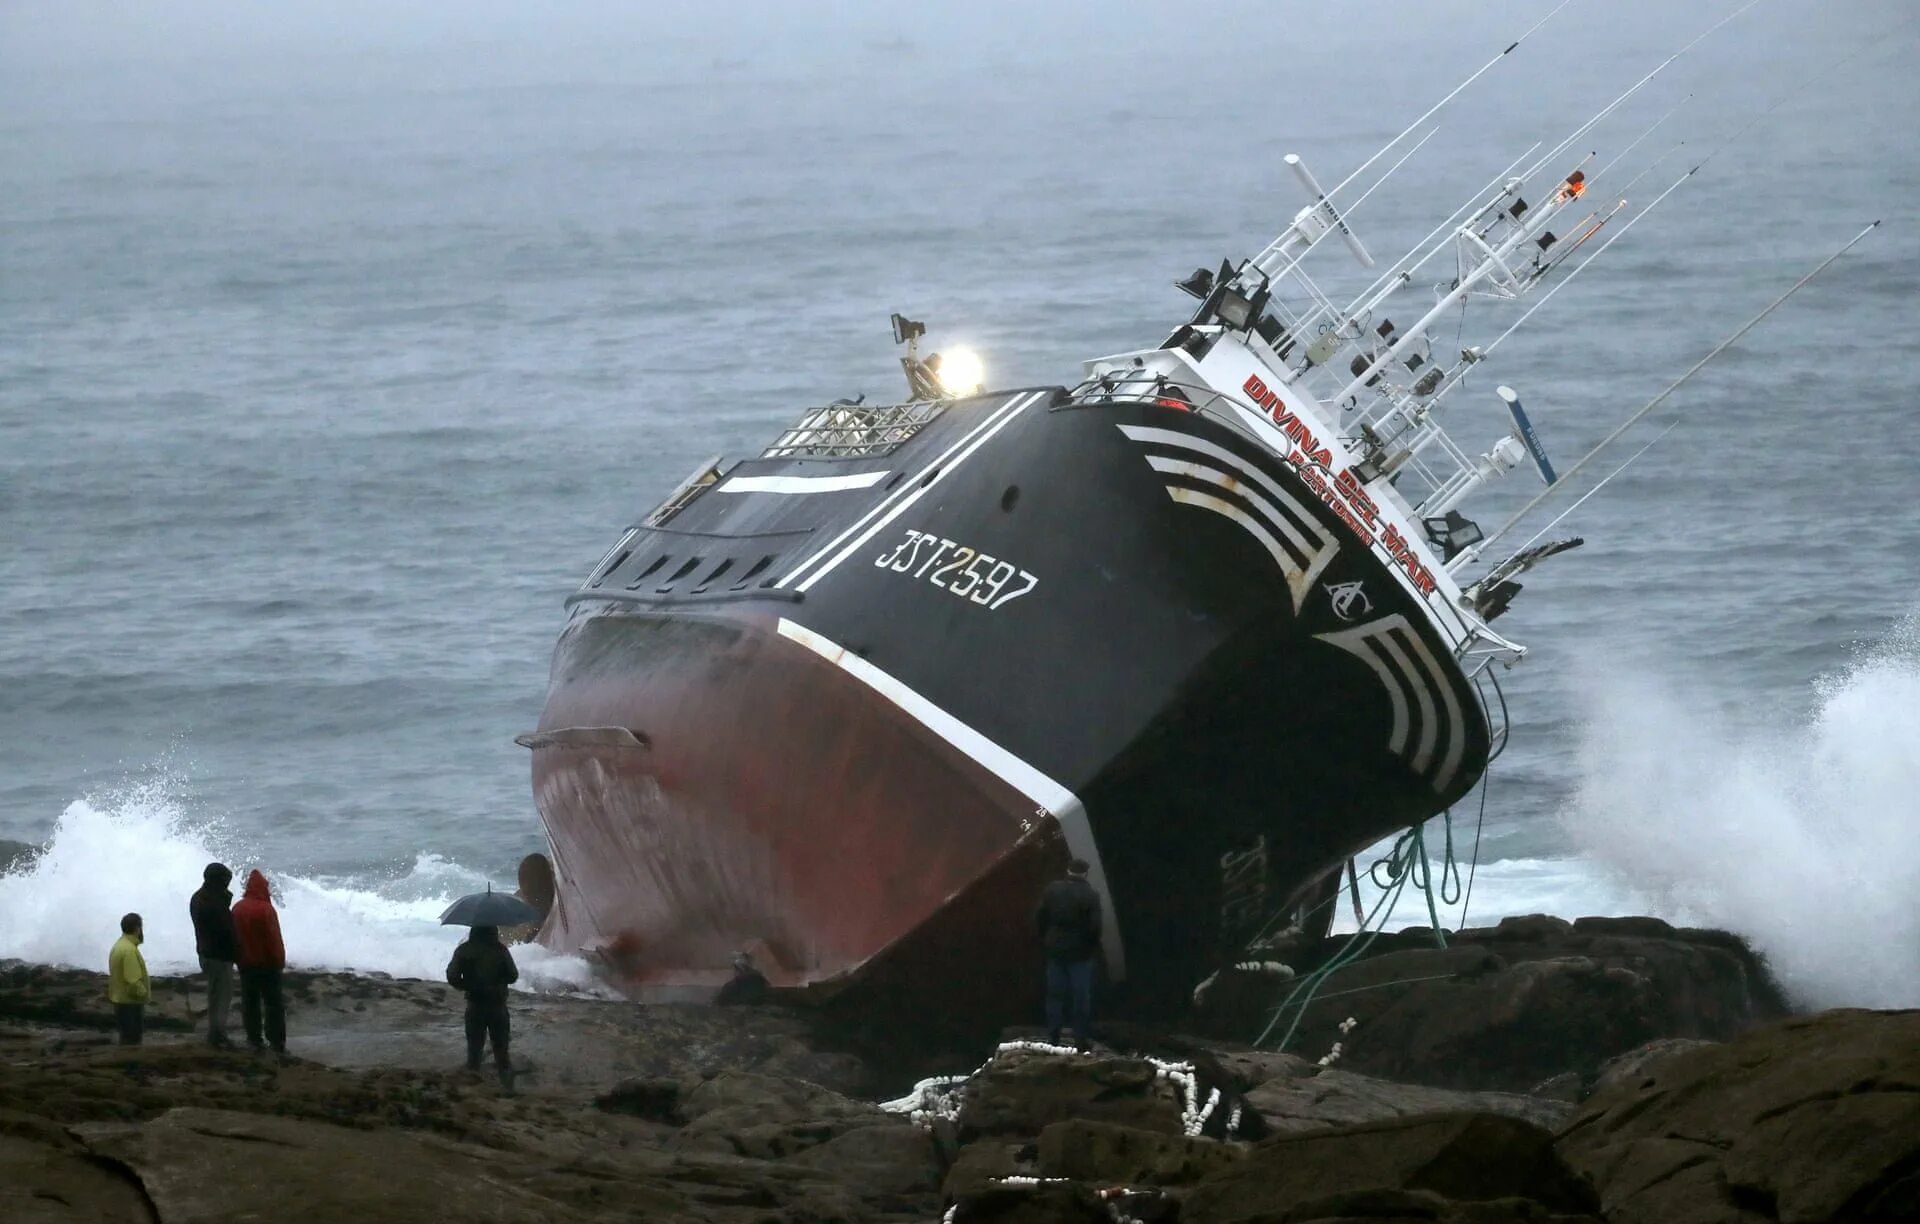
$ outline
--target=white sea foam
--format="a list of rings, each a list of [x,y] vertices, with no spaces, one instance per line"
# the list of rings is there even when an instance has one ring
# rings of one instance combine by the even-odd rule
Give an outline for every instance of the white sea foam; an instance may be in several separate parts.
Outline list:
[[[1814,708],[1801,724],[1758,732],[1734,729],[1670,683],[1614,678],[1594,686],[1594,705],[1584,736],[1582,785],[1564,823],[1578,848],[1627,887],[1656,899],[1656,912],[1749,934],[1790,991],[1810,1005],[1914,1006],[1920,999],[1920,675],[1920,618],[1910,618],[1845,672],[1818,683]]]
[[[348,969],[438,979],[462,931],[438,925],[438,916],[455,897],[485,887],[485,876],[434,854],[420,854],[407,872],[378,883],[289,874],[256,860],[245,844],[219,821],[193,819],[173,795],[173,779],[161,777],[113,793],[69,803],[39,857],[0,878],[0,958],[101,969],[123,913],[138,912],[144,917],[147,961],[155,972],[180,972],[198,967],[187,903],[209,861],[222,860],[235,870],[235,892],[250,868],[263,869],[272,884],[291,968]],[[575,991],[589,988],[593,978],[584,962],[529,945],[515,948],[524,987]]]
[[[1564,915],[1653,914],[1678,923],[1727,928],[1750,938],[1791,993],[1807,1006],[1915,1006],[1920,999],[1920,779],[1920,618],[1915,616],[1843,672],[1815,683],[1813,711],[1797,724],[1758,730],[1733,728],[1670,680],[1608,672],[1588,682],[1578,791],[1560,819],[1578,856],[1481,862],[1469,897],[1472,926],[1530,912]],[[1383,926],[1394,929],[1428,922],[1425,900],[1409,888]],[[1338,900],[1335,930],[1355,929],[1349,902]],[[1460,926],[1461,904],[1439,906],[1443,926]],[[1391,839],[1364,853],[1363,866],[1391,852]],[[1362,903],[1370,908],[1379,893],[1363,876]]]

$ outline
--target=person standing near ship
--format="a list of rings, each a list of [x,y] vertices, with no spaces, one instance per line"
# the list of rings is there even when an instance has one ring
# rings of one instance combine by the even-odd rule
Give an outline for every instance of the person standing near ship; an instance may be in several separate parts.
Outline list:
[[[241,983],[243,1020],[249,1044],[256,1053],[269,1046],[284,1057],[286,1037],[282,980],[286,957],[277,914],[271,900],[267,878],[257,869],[250,872],[241,899],[231,911]]]
[[[137,1045],[142,1043],[144,1023],[144,1008],[151,995],[150,979],[140,946],[143,941],[143,921],[139,913],[127,913],[121,920],[121,937],[112,947],[109,958],[108,995],[114,1010],[120,1045]]]
[[[1078,1046],[1084,1048],[1091,1039],[1091,1012],[1094,960],[1101,941],[1102,916],[1099,896],[1086,878],[1090,865],[1077,857],[1068,864],[1068,876],[1047,884],[1035,915],[1046,959],[1046,1015],[1050,1042],[1060,1042],[1064,1021],[1069,1021]]]
[[[466,993],[465,1032],[467,1044],[466,1070],[477,1074],[485,1045],[490,1037],[497,1071],[503,1089],[512,1090],[512,1073],[509,1055],[510,1018],[507,1006],[508,988],[518,977],[517,967],[508,949],[500,941],[496,926],[479,925],[472,927],[468,938],[457,947],[445,972],[449,984]]]
[[[232,909],[233,899],[228,887],[232,878],[232,871],[221,862],[207,864],[203,874],[203,886],[191,896],[189,910],[194,929],[199,965],[208,983],[207,1038],[210,1045],[222,1049],[232,1044],[226,1030],[232,994],[234,967],[238,952]]]

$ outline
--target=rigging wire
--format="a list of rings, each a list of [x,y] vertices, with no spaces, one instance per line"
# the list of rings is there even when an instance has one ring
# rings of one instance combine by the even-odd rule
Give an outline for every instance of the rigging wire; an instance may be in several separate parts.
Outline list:
[[[1561,2],[1519,37],[1430,108],[1325,194],[1328,202],[1387,152],[1503,59],[1568,5],[1573,0],[1561,0]]]
[[[1635,424],[1655,409],[1729,347],[1736,343],[1792,296],[1881,225],[1881,220],[1876,220],[1865,227],[1839,249],[1803,276],[1642,407],[1632,414],[1562,475],[1560,480],[1533,497],[1476,547],[1476,555],[1484,551],[1485,547],[1506,534],[1523,518],[1556,490],[1563,487],[1604,449]]]

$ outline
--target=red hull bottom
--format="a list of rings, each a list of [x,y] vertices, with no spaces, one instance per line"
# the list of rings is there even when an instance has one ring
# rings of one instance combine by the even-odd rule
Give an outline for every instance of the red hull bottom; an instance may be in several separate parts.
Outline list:
[[[542,731],[563,733],[535,750],[534,790],[552,846],[558,896],[540,940],[552,948],[595,955],[623,987],[645,997],[698,997],[729,980],[733,955],[748,951],[773,985],[827,997],[859,982],[863,997],[890,996],[906,1007],[953,992],[1008,1014],[1031,1008],[1041,973],[1032,912],[1042,886],[1061,872],[1068,855],[1058,826],[1028,799],[845,669],[773,633],[732,623],[663,622],[642,617],[603,617],[577,623],[561,645]],[[633,731],[635,744],[566,743],[565,728],[617,728]]]

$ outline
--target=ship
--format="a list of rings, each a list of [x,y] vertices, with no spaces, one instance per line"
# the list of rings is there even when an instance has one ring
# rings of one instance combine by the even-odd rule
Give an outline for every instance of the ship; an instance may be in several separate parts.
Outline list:
[[[1144,996],[1177,997],[1281,924],[1323,927],[1345,867],[1366,847],[1445,811],[1472,791],[1509,734],[1498,678],[1528,652],[1495,628],[1532,567],[1580,542],[1536,539],[1504,556],[1467,509],[1486,485],[1519,468],[1551,491],[1560,480],[1516,392],[1480,375],[1498,343],[1446,342],[1470,300],[1512,302],[1578,275],[1626,204],[1590,190],[1611,171],[1572,148],[1591,123],[1543,154],[1515,159],[1403,257],[1380,269],[1337,200],[1392,144],[1329,193],[1296,155],[1284,160],[1305,199],[1281,233],[1253,257],[1200,268],[1175,284],[1189,298],[1158,344],[1086,360],[1071,382],[986,390],[970,353],[921,354],[925,324],[892,316],[909,392],[899,403],[841,400],[804,409],[756,455],[703,462],[610,546],[570,596],[532,749],[532,790],[550,845],[552,904],[538,938],[554,950],[587,952],[636,997],[710,997],[749,960],[775,990],[806,998],[921,999],[928,1008],[1019,1011],[1040,979],[1032,909],[1044,884],[1080,858],[1103,904],[1099,962],[1108,984]],[[1441,411],[1468,386],[1497,394],[1509,428],[1482,451],[1448,436]],[[1371,279],[1355,296],[1336,301],[1306,267],[1322,254],[1355,261]]]

